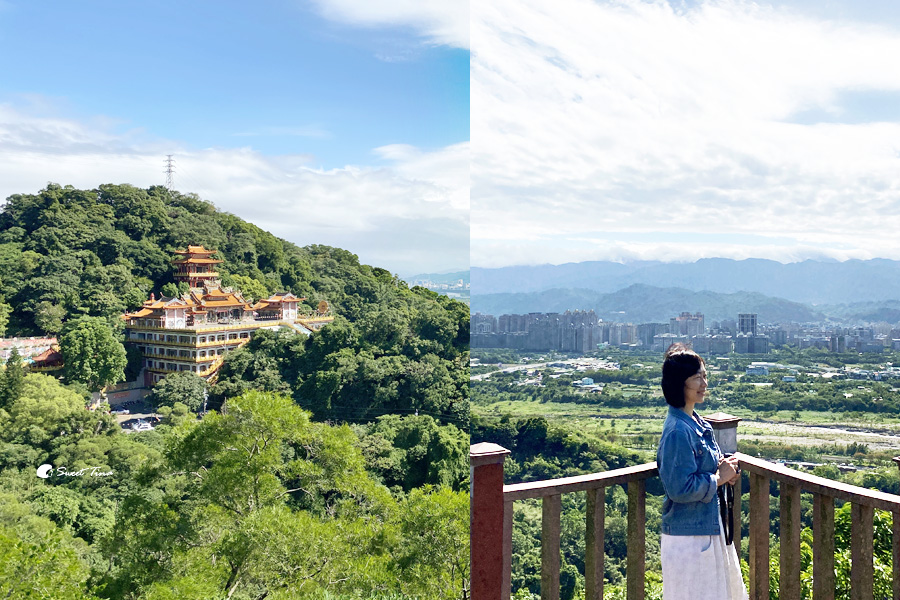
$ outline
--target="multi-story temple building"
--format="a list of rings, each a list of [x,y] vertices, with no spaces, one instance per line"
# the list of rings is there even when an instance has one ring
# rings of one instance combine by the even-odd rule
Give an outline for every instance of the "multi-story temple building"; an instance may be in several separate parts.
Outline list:
[[[325,301],[311,314],[300,314],[299,305],[304,299],[287,292],[279,292],[254,304],[245,300],[240,291],[222,287],[214,266],[224,261],[211,258],[215,251],[199,246],[189,246],[187,250],[176,252],[181,256],[173,261],[176,268],[175,280],[189,283],[190,291],[178,297],[157,299],[153,296],[137,311],[123,316],[126,323],[126,341],[135,344],[142,354],[144,385],[152,385],[171,372],[190,371],[208,380],[214,380],[227,353],[246,344],[257,329],[287,327],[306,334],[333,320]]]

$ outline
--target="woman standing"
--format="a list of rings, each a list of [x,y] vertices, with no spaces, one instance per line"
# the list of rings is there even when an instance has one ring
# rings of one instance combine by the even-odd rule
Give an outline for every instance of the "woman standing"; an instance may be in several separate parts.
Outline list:
[[[725,458],[716,444],[711,426],[694,411],[695,405],[703,402],[707,387],[707,377],[704,361],[699,355],[682,344],[674,344],[667,350],[663,364],[662,389],[669,407],[657,455],[659,473],[665,492],[662,514],[661,558],[663,574],[663,600],[739,600],[747,598],[736,550],[733,545],[726,545],[719,509],[718,486],[734,483],[739,476],[736,458]]]

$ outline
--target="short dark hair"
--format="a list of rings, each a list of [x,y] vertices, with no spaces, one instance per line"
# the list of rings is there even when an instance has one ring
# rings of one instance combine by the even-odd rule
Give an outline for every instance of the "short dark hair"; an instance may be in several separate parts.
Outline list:
[[[673,407],[680,408],[685,407],[684,388],[686,380],[700,372],[704,365],[702,357],[682,343],[674,343],[666,350],[662,371],[662,380],[661,385],[666,402]]]

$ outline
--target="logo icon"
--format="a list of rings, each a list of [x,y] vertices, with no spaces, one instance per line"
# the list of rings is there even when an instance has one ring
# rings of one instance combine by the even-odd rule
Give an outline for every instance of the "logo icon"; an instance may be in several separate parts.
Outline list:
[[[49,472],[53,469],[52,465],[48,464],[44,464],[37,468],[36,473],[38,477],[45,479],[49,477]]]

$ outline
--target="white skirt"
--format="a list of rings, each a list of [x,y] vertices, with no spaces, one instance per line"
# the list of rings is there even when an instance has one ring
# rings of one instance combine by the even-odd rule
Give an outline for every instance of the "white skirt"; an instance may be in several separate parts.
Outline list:
[[[711,535],[681,536],[661,534],[661,558],[663,582],[663,600],[748,600],[748,594],[741,575],[740,565],[735,545],[726,545],[724,531],[719,517],[720,532],[719,536]]]

